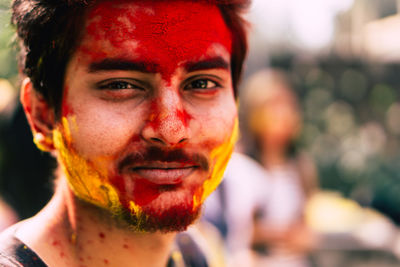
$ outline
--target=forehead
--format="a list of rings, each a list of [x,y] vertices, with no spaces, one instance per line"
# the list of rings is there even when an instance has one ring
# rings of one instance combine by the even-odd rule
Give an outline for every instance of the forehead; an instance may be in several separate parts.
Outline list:
[[[118,57],[124,57],[128,55],[150,61],[175,61],[180,62],[185,60],[198,58],[206,56],[210,53],[224,53],[231,55],[231,34],[224,21],[219,9],[216,5],[205,2],[179,1],[154,1],[149,0],[137,1],[118,0],[116,1],[103,1],[94,6],[89,12],[86,21],[86,25],[82,43],[80,49],[95,59],[109,56]]]

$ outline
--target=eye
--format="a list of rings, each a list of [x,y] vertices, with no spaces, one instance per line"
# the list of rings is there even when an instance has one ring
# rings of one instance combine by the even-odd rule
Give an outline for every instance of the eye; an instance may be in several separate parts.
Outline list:
[[[98,96],[102,99],[110,101],[122,101],[131,99],[135,99],[140,96],[146,93],[148,88],[145,83],[140,80],[138,80],[131,78],[113,78],[109,79],[103,80],[95,84],[95,89],[98,94]]]
[[[104,90],[116,90],[133,89],[144,90],[143,87],[139,86],[136,81],[118,80],[106,80],[108,81],[104,81],[99,84],[98,83],[98,88]]]
[[[209,79],[201,78],[203,79],[198,79],[191,81],[186,85],[184,89],[186,90],[195,89],[214,89],[220,87],[220,85],[216,82]]]

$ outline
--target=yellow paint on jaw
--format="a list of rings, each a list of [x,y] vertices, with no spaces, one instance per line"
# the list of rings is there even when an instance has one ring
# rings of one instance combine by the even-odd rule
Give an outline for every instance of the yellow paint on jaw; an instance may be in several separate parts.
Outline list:
[[[142,212],[142,208],[136,204],[132,201],[129,201],[129,204],[131,212],[135,214],[140,214]]]
[[[97,206],[117,212],[122,208],[117,191],[115,189],[109,182],[107,178],[107,169],[100,170],[94,167],[92,163],[80,156],[72,146],[70,122],[72,122],[75,131],[77,128],[74,116],[68,118],[63,117],[61,121],[62,125],[53,130],[53,142],[58,152],[58,156],[70,186],[76,196]]]
[[[123,207],[120,201],[117,190],[110,184],[108,177],[107,169],[100,169],[98,167],[106,164],[99,164],[95,167],[93,163],[85,159],[77,153],[72,144],[70,123],[73,125],[73,131],[77,130],[75,118],[72,116],[68,118],[63,117],[59,126],[53,131],[53,141],[70,187],[76,196],[95,205],[108,210],[115,214],[119,214]],[[209,177],[199,189],[195,193],[193,197],[193,210],[196,210],[204,201],[217,187],[220,183],[229,160],[239,135],[238,121],[237,117],[234,123],[232,135],[223,144],[212,150],[209,160],[215,164]],[[140,215],[142,212],[142,208],[131,200],[129,206],[130,211],[134,214]],[[97,161],[101,162],[102,158]]]
[[[215,190],[222,180],[224,173],[230,158],[233,152],[236,143],[239,137],[239,127],[238,118],[236,118],[234,124],[233,130],[231,135],[226,142],[216,148],[212,150],[210,157],[210,161],[215,163],[211,173],[210,177],[206,180],[201,188],[194,194],[193,199],[193,210],[197,210],[202,204],[209,195]]]

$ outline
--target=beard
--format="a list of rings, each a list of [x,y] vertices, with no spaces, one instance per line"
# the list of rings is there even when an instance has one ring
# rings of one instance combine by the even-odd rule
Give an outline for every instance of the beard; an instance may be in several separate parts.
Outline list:
[[[120,160],[116,160],[115,173],[109,172],[106,164],[100,160],[97,164],[85,158],[75,149],[68,133],[70,132],[68,121],[63,119],[63,126],[54,130],[53,135],[54,143],[58,153],[58,158],[66,175],[70,189],[78,199],[97,207],[111,215],[106,217],[111,218],[123,227],[140,232],[171,232],[184,230],[199,217],[201,206],[205,199],[218,185],[222,178],[223,173],[233,149],[234,142],[237,138],[237,120],[232,135],[223,143],[211,151],[209,159],[203,155],[195,153],[190,154],[183,150],[169,150],[165,151],[152,147],[141,153],[129,153],[121,156]],[[145,186],[146,190],[140,190],[137,179],[132,189],[128,183],[129,179],[117,178],[124,171],[142,160],[149,161],[176,162],[193,162],[204,174],[204,179],[194,179],[190,185],[185,185],[182,191],[174,186],[161,187]]]
[[[182,231],[186,230],[188,226],[194,223],[194,222],[199,216],[201,209],[200,207],[193,211],[193,206],[185,204],[175,205],[163,210],[159,209],[145,208],[139,213],[133,213],[128,210],[123,210],[115,216],[126,225],[127,225],[130,230],[137,232],[144,232],[153,233],[158,231],[164,233]]]

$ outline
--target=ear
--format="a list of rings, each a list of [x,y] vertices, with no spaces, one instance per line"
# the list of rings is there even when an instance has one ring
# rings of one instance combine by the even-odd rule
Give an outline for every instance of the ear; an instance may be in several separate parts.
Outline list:
[[[22,104],[29,124],[34,138],[34,141],[38,148],[44,151],[50,151],[54,150],[53,139],[53,135],[52,131],[55,125],[55,120],[54,109],[50,107],[43,97],[40,93],[34,90],[31,80],[29,78],[25,78],[22,84],[20,98]]]

